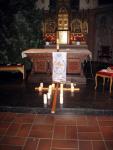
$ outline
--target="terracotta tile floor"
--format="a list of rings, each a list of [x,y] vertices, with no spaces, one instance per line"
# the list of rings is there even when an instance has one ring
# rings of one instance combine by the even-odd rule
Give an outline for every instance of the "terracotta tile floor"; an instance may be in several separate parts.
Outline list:
[[[0,150],[113,150],[113,116],[88,116],[80,115],[82,116],[76,115],[54,115],[29,114],[25,113],[23,114],[7,112],[0,112]]]

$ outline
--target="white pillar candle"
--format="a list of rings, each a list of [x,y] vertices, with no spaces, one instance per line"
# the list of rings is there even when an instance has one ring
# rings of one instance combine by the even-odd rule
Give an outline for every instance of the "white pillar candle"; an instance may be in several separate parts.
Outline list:
[[[57,47],[56,47],[58,51],[59,49],[59,44],[57,42]]]
[[[51,96],[52,92],[52,89],[48,89],[48,92]]]
[[[51,95],[48,91],[47,96],[47,98],[50,99]]]
[[[49,89],[53,90],[52,89],[52,85],[49,85]]]
[[[48,92],[48,94],[49,92],[51,96],[52,92],[52,85],[49,85]]]
[[[40,87],[44,88],[43,87],[43,83],[40,83]]]
[[[63,95],[63,89],[60,89],[60,94]]]
[[[75,86],[73,85],[75,84],[71,83],[71,87]]]
[[[63,91],[63,84],[60,84],[60,91]]]
[[[71,92],[74,92],[74,87],[75,86],[71,87]]]
[[[63,88],[63,84],[61,82],[60,87]]]
[[[43,100],[44,104],[47,104],[47,94],[44,94],[43,96]]]
[[[59,39],[57,37],[57,44],[59,44]]]
[[[60,104],[63,104],[63,97],[64,96],[60,95]]]
[[[51,86],[53,85],[49,85],[49,88],[53,87]]]
[[[53,82],[52,86],[53,90],[55,88],[55,84]]]

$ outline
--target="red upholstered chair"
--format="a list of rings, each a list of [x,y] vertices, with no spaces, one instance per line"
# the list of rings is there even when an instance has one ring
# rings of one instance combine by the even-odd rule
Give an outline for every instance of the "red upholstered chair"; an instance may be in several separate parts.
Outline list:
[[[98,79],[96,78],[101,77],[103,78],[103,87],[105,84],[105,79],[107,78],[111,81],[109,83],[109,87],[110,93],[111,93],[113,81],[113,67],[112,66],[110,67],[106,68],[108,69],[103,69],[97,72],[95,78],[95,90],[97,87],[97,83],[98,85],[97,81]]]
[[[112,70],[113,70],[113,66],[108,67]]]

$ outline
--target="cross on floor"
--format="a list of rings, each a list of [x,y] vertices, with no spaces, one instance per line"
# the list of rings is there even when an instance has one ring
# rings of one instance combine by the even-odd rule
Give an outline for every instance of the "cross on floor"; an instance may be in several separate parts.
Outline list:
[[[43,82],[42,84],[41,82],[39,87],[35,87],[36,92],[38,89],[39,92],[48,91],[47,95],[44,94],[44,98],[43,96],[44,100],[44,103],[47,103],[47,97],[50,98],[50,95],[54,94],[53,95],[52,104],[51,113],[55,113],[56,108],[56,104],[58,93],[59,90],[60,92],[60,104],[63,104],[63,91],[70,91],[71,92],[78,91],[81,89],[76,87],[77,88],[75,88],[73,83],[70,83],[70,87],[64,87],[64,84],[62,83],[54,83],[51,85],[48,86],[50,87],[43,87]]]

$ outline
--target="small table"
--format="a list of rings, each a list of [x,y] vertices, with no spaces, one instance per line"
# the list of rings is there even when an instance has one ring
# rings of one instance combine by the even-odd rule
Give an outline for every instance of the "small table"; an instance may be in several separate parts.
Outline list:
[[[97,84],[97,79],[98,77],[102,77],[103,79],[103,88],[105,84],[105,80],[106,78],[110,79],[109,86],[110,94],[111,92],[113,79],[113,70],[103,69],[101,70],[96,73],[95,80],[95,90],[97,88],[98,82]]]

